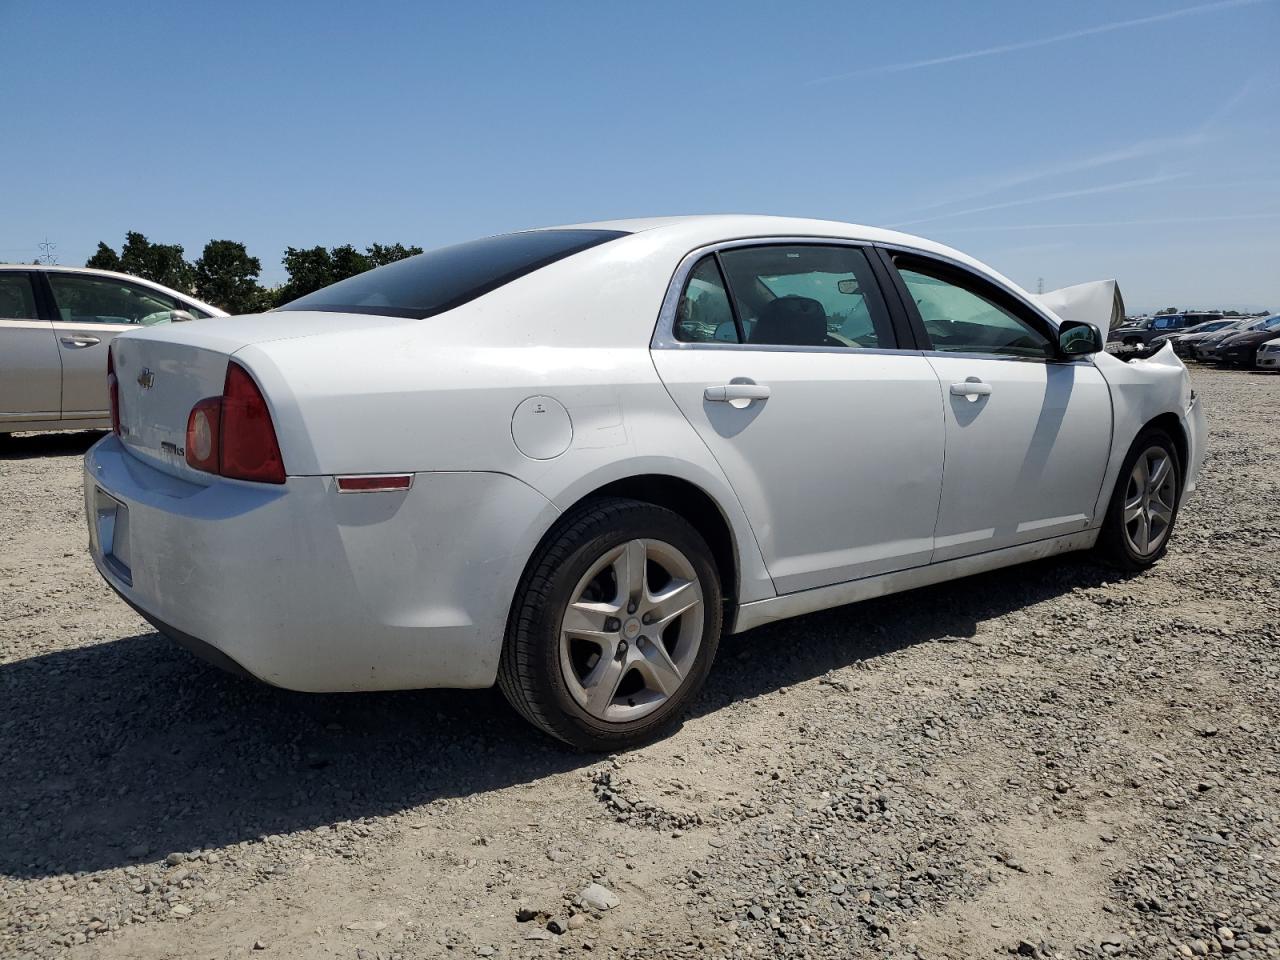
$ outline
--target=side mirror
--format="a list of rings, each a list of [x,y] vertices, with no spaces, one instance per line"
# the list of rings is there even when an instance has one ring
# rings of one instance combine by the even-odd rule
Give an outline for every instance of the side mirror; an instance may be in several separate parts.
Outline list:
[[[180,322],[192,321],[196,319],[190,312],[183,310],[175,310],[170,312],[170,321],[175,323]]]
[[[1080,321],[1064,321],[1058,329],[1058,344],[1060,352],[1067,356],[1082,356],[1102,352],[1105,347],[1100,329],[1095,325]]]

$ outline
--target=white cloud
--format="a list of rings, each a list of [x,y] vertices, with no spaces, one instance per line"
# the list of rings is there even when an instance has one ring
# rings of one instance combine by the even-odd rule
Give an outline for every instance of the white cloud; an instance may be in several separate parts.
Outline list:
[[[1213,2],[1159,14],[1107,23],[1041,38],[977,49],[938,57],[870,67],[808,81],[808,85],[819,85],[860,76],[901,72],[1043,47],[1096,35],[1227,9],[1267,2],[1273,0],[1218,0]]]

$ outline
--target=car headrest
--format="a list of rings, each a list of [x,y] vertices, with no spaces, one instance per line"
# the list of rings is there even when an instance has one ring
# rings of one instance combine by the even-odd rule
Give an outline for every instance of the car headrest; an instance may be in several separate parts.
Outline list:
[[[754,327],[750,338],[752,343],[785,345],[820,346],[825,344],[827,335],[827,316],[820,302],[812,298],[791,295],[773,299],[764,308]]]

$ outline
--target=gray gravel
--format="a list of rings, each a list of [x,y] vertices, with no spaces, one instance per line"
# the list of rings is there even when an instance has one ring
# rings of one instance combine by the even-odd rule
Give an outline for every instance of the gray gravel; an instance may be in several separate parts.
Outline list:
[[[525,727],[492,690],[332,697],[289,694],[219,674],[159,638],[100,584],[85,555],[78,459],[92,438],[50,435],[0,441],[0,837],[0,955],[27,957],[551,957],[566,953],[619,958],[716,957],[1280,957],[1280,675],[1279,377],[1193,370],[1212,425],[1211,449],[1200,493],[1184,508],[1170,555],[1151,573],[1126,580],[1082,557],[1063,558],[763,628],[725,643],[708,687],[682,729],[665,741],[611,760],[566,754]]]

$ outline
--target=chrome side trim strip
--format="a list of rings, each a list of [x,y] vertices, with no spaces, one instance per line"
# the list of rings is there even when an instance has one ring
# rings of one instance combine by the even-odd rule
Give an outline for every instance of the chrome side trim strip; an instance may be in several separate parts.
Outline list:
[[[978,554],[808,590],[739,605],[730,633],[739,633],[771,622],[989,571],[1063,553],[1092,548],[1099,534],[1099,528],[1013,546]]]

